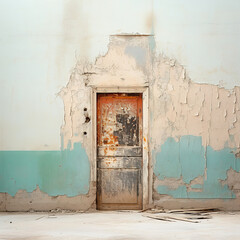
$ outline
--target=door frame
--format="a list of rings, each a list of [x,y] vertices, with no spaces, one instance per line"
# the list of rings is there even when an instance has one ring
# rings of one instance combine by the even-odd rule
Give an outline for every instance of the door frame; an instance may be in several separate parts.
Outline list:
[[[148,108],[148,97],[149,87],[96,87],[92,89],[92,95],[91,93],[92,103],[92,153],[91,160],[92,158],[91,171],[91,180],[97,184],[97,94],[100,93],[142,93],[143,111],[143,128],[142,141],[143,155],[142,178],[142,188],[143,192],[142,201],[142,206],[145,210],[151,202],[150,196],[149,192],[151,188],[149,187],[151,183],[149,176],[149,155],[148,148],[149,150],[148,137],[148,123],[149,119]],[[97,187],[96,189],[96,197],[97,195]]]

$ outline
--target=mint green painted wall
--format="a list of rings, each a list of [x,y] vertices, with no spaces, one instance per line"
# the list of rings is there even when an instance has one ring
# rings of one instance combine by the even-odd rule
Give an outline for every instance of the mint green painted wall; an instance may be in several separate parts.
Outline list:
[[[202,141],[201,137],[193,136],[181,136],[179,142],[177,142],[172,138],[168,138],[162,146],[160,151],[152,153],[155,159],[154,173],[159,180],[171,178],[178,180],[182,178],[184,184],[175,189],[165,185],[160,185],[156,187],[159,194],[165,194],[170,195],[175,198],[235,198],[235,194],[229,189],[227,185],[222,185],[221,180],[225,180],[227,177],[227,171],[231,168],[238,172],[240,171],[240,159],[235,157],[234,153],[234,149],[227,148],[217,151],[208,146],[205,149],[202,145]],[[203,185],[198,184],[194,184],[190,187],[201,189],[201,192],[187,191],[186,184],[190,184],[192,180],[200,176],[203,176]],[[205,174],[205,167],[206,169],[206,177]]]
[[[157,177],[162,180],[165,178],[178,178],[178,179],[182,176],[184,182],[189,184],[191,180],[200,175],[204,175],[205,165],[205,161],[204,157],[205,151],[201,144],[202,142],[201,137],[187,136],[182,136],[179,142],[177,142],[172,138],[168,138],[166,142],[161,146],[161,152],[156,154],[156,162],[154,172]]]
[[[87,194],[89,190],[90,172],[90,166],[88,158],[84,149],[80,143],[75,143],[73,150],[68,149],[61,151],[0,151],[0,192],[6,192],[13,196],[17,193],[18,190],[26,190],[27,192],[31,192],[35,190],[38,185],[40,190],[51,196],[66,195],[70,197],[79,195],[80,194]]]
[[[72,70],[77,60],[87,59],[93,61],[100,54],[104,55],[107,51],[109,40],[109,35],[117,33],[152,33],[155,37],[149,37],[151,49],[175,59],[185,66],[189,75],[194,82],[213,84],[219,84],[228,88],[240,85],[239,75],[240,71],[238,60],[240,56],[240,0],[207,0],[197,1],[185,0],[181,1],[177,0],[115,0],[90,1],[84,0],[43,0],[39,1],[19,0],[0,1],[1,54],[0,59],[1,85],[0,106],[1,110],[0,127],[0,150],[13,150],[0,152],[0,191],[9,193],[13,196],[20,188],[32,192],[38,184],[41,190],[53,196],[60,194],[71,196],[88,193],[90,168],[86,153],[79,144],[72,150],[57,151],[60,147],[59,134],[63,120],[64,112],[62,102],[56,95],[67,83]],[[183,136],[178,144],[171,138],[161,146],[161,152],[154,153],[156,162],[154,170],[159,179],[170,178],[179,179],[182,175],[184,183],[188,183],[196,176],[204,176],[204,170],[207,165],[207,178],[204,183],[202,192],[187,192],[185,186],[180,186],[178,190],[169,189],[165,186],[158,186],[159,193],[168,193],[176,197],[234,197],[233,193],[225,186],[221,186],[218,179],[225,179],[227,168],[239,169],[239,160],[235,158],[230,149],[226,148],[218,152],[209,147],[205,149],[201,146],[201,137]],[[128,49],[128,53],[137,59],[140,64],[144,63],[144,54],[138,49]]]
[[[168,138],[162,146],[160,151],[153,154],[156,161],[154,168],[154,173],[159,180],[171,178],[178,180],[182,178],[184,184],[175,189],[162,185],[157,186],[158,193],[170,195],[175,198],[235,198],[235,194],[229,189],[227,185],[222,185],[220,180],[225,180],[227,176],[227,170],[231,168],[239,172],[240,170],[240,159],[235,157],[233,150],[228,148],[218,151],[213,150],[211,147],[203,148],[201,141],[201,137],[191,136],[182,136],[178,143],[172,138]],[[90,162],[83,147],[77,142],[72,150],[68,149],[60,151],[0,151],[0,192],[6,192],[13,196],[20,190],[25,190],[32,193],[38,185],[40,190],[51,196],[66,195],[70,197],[88,193],[89,189],[90,173]],[[186,184],[191,184],[191,180],[202,175],[204,179],[203,184],[193,184],[190,188],[203,190],[201,192],[187,191]],[[205,166],[206,168],[206,175],[205,174]]]

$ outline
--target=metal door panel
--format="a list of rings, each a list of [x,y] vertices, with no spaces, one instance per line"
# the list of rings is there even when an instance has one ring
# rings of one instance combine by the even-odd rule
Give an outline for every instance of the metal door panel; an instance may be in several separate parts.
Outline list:
[[[98,209],[141,209],[142,207],[142,151],[142,96],[139,94],[98,94],[97,111],[97,167],[98,171],[97,196],[97,203]]]
[[[141,96],[135,96],[124,94],[98,94],[98,146],[116,146],[114,147],[123,146],[142,146],[142,100]]]
[[[98,168],[110,168],[108,169],[115,168],[124,168],[128,169],[133,168],[141,169],[142,165],[142,157],[107,157],[103,158],[98,158]]]
[[[105,146],[99,146],[98,149],[98,155],[99,157],[110,156],[142,156],[142,147],[123,147],[109,146],[111,147]]]
[[[140,170],[138,169],[111,169],[111,171],[108,170],[110,169],[100,169],[99,172],[99,183],[101,183],[100,190],[101,188],[101,202],[105,204],[138,204],[138,193],[139,189],[138,188],[140,179]]]

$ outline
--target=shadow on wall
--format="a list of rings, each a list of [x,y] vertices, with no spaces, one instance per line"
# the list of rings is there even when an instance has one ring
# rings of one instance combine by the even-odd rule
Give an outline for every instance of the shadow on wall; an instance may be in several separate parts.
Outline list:
[[[0,192],[5,192],[13,196],[17,193],[18,190],[25,190],[28,192],[32,192],[39,186],[40,190],[46,193],[50,196],[66,195],[70,197],[76,196],[80,194],[87,194],[89,190],[90,172],[90,166],[87,154],[86,154],[85,150],[80,143],[75,143],[73,149],[70,151],[70,145],[67,149],[60,151],[0,151],[0,157],[1,161],[0,166]]]
[[[224,181],[227,179],[227,171],[232,169],[238,172],[240,171],[240,158],[237,158],[234,154],[234,149],[226,148],[216,151],[208,145],[205,149],[202,145],[202,137],[188,135],[180,137],[180,139],[177,143],[172,137],[168,138],[162,146],[160,151],[153,152],[156,161],[154,169],[154,173],[158,179],[155,188],[159,194],[166,194],[176,198],[237,198],[233,191]],[[170,180],[175,181],[175,185],[173,187]]]

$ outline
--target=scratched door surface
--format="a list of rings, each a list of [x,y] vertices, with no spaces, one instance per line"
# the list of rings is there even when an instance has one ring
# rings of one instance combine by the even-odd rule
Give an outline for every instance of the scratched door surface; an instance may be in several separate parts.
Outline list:
[[[97,190],[97,205],[98,209],[142,209],[142,98],[141,94],[98,94],[97,103],[97,173],[98,177]]]

